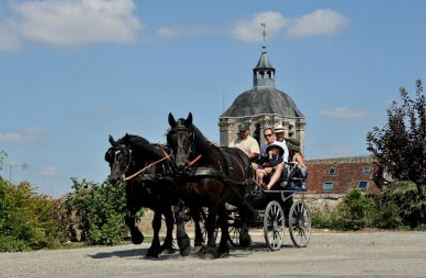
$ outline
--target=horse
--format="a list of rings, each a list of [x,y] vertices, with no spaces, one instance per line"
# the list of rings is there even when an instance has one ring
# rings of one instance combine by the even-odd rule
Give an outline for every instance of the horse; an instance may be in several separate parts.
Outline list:
[[[238,207],[242,220],[240,238],[240,245],[245,248],[252,243],[248,231],[248,222],[251,211],[245,199],[248,186],[254,178],[250,160],[244,152],[236,148],[218,147],[208,141],[196,126],[192,122],[192,112],[188,116],[186,120],[182,118],[176,121],[170,112],[168,119],[170,128],[167,134],[167,143],[172,152],[175,165],[175,186],[179,196],[186,205],[194,209],[201,207],[208,207],[208,214],[205,226],[207,231],[208,237],[206,252],[216,257],[226,256],[229,252],[228,216],[225,206],[226,202]],[[184,222],[177,217],[177,239],[180,249],[190,248],[189,241],[185,231]],[[222,231],[219,246],[216,250],[215,233],[217,221]]]
[[[144,138],[134,135],[127,134],[116,142],[110,134],[109,139],[111,146],[105,154],[105,160],[109,163],[111,172],[109,180],[113,186],[117,186],[125,182],[126,204],[126,211],[125,222],[130,230],[131,235],[131,239],[134,244],[140,244],[144,241],[144,237],[142,233],[137,227],[137,219],[136,214],[142,207],[151,208],[154,212],[152,226],[154,234],[152,242],[146,256],[155,258],[166,249],[173,254],[173,236],[174,216],[171,208],[173,203],[177,203],[174,199],[174,191],[173,180],[167,176],[170,172],[170,161],[168,161],[169,156],[160,146],[151,144]],[[159,231],[161,227],[161,216],[164,215],[167,229],[164,243],[160,246]]]

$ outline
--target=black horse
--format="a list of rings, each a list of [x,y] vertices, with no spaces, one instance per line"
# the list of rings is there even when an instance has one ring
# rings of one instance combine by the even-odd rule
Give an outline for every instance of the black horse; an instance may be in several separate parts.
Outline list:
[[[249,159],[240,149],[225,147],[219,148],[206,139],[198,129],[192,123],[192,113],[187,118],[176,121],[170,112],[168,120],[171,128],[167,135],[167,143],[172,152],[177,169],[176,180],[176,189],[180,197],[186,205],[195,209],[202,207],[208,207],[208,217],[205,225],[207,230],[208,240],[206,251],[216,257],[224,256],[229,253],[228,238],[228,217],[225,207],[225,203],[229,203],[239,208],[242,221],[240,243],[242,247],[247,247],[252,242],[248,233],[248,222],[250,210],[245,198],[248,184],[252,181],[253,173]],[[179,246],[182,251],[191,247],[185,231],[184,224],[177,215],[177,238]],[[216,250],[215,235],[216,221],[219,225],[222,233],[219,248]]]
[[[151,208],[154,212],[154,216],[152,224],[154,235],[152,243],[147,253],[146,257],[157,257],[162,251],[167,250],[173,253],[173,239],[172,235],[174,223],[174,219],[171,207],[175,202],[173,181],[170,177],[170,162],[166,153],[160,146],[151,144],[145,139],[138,136],[126,134],[124,137],[116,141],[109,135],[109,141],[111,145],[105,155],[105,159],[109,164],[111,169],[111,173],[109,178],[112,185],[117,186],[125,180],[126,204],[126,212],[125,221],[130,230],[132,242],[135,244],[143,243],[144,237],[137,226],[137,220],[136,213],[143,207]],[[165,215],[167,230],[164,242],[160,247],[159,232],[161,225],[161,215]],[[140,174],[136,174],[140,170],[142,170]]]

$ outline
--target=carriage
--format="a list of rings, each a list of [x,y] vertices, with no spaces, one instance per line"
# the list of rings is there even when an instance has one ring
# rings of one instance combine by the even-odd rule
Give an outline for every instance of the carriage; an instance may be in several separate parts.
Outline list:
[[[294,187],[293,189],[278,189],[265,191],[261,189],[259,196],[251,200],[255,213],[250,226],[252,228],[263,229],[265,241],[268,247],[272,251],[276,251],[280,249],[284,241],[286,228],[287,228],[294,246],[299,247],[306,247],[310,241],[311,233],[311,218],[309,209],[304,200],[304,196],[306,192]],[[229,213],[228,225],[230,238],[228,239],[233,246],[239,246],[240,218],[237,208],[228,205],[227,209]]]

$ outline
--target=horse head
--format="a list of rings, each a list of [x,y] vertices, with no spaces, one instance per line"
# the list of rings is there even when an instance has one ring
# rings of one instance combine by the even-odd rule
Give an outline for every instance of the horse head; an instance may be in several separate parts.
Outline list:
[[[111,146],[107,151],[105,155],[105,160],[109,163],[110,169],[109,181],[113,186],[117,186],[124,181],[124,178],[128,173],[129,168],[134,164],[134,160],[132,154],[132,150],[127,142],[128,135],[127,133],[124,138],[116,142],[110,134],[109,139]]]
[[[167,135],[167,143],[173,154],[175,163],[179,171],[184,171],[190,164],[190,159],[192,159],[195,154],[194,146],[195,134],[194,130],[192,128],[192,113],[189,114],[186,120],[182,118],[176,121],[172,114],[170,112],[169,115],[168,120],[171,128]]]

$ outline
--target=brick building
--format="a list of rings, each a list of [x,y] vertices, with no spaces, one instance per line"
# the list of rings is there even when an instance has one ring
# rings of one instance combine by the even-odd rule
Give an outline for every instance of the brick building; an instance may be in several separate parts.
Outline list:
[[[355,157],[329,158],[323,159],[307,160],[306,163],[309,170],[309,174],[307,182],[307,188],[309,193],[316,194],[345,194],[353,188],[357,188],[366,192],[366,194],[373,194],[378,193],[379,189],[372,179],[373,177],[373,165],[374,159],[370,156],[359,156]]]

